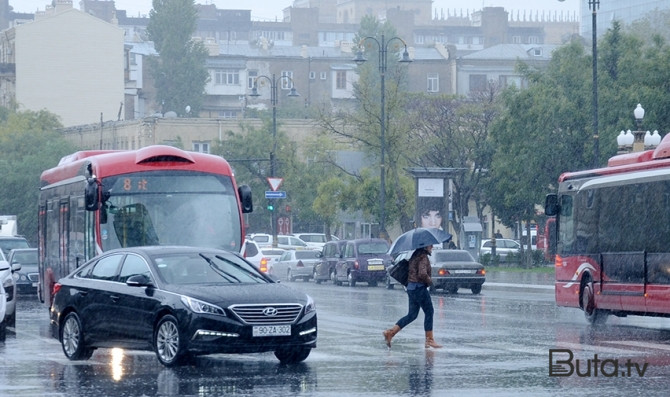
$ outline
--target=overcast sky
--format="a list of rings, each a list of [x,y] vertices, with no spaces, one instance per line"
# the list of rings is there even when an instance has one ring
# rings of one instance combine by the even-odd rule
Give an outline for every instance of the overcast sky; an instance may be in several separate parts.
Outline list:
[[[447,9],[454,10],[480,9],[486,6],[501,6],[509,10],[570,11],[571,15],[573,11],[578,11],[580,0],[544,0],[540,1],[518,0],[476,0],[469,2],[470,6],[464,7],[464,0],[433,0],[433,8],[439,11],[444,8],[445,14]],[[252,9],[252,19],[257,20],[281,20],[282,14],[282,9],[291,5],[293,0],[246,0],[242,2],[229,0],[196,0],[196,3],[205,4],[216,4],[219,9]],[[152,4],[152,0],[115,0],[116,8],[127,10],[129,16],[148,15]],[[32,12],[45,9],[46,5],[51,4],[51,0],[10,0],[9,2],[16,12]],[[73,0],[74,7],[79,9],[79,0]]]

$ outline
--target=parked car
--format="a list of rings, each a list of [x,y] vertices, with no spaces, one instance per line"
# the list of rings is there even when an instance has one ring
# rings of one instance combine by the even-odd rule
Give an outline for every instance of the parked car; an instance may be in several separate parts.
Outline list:
[[[519,254],[521,247],[520,243],[515,240],[509,239],[496,239],[496,254],[502,259],[506,258],[508,254]],[[483,240],[481,244],[480,253],[480,258],[484,255],[491,254],[492,240]]]
[[[4,253],[5,257],[8,257],[9,253],[12,249],[21,248],[29,248],[29,244],[25,238],[21,236],[0,236],[0,250]]]
[[[485,269],[483,265],[477,262],[467,250],[445,249],[434,248],[431,255],[429,257],[431,265],[431,276],[433,283],[431,287],[431,291],[442,290],[453,294],[457,293],[459,288],[467,288],[471,290],[473,294],[479,294],[485,279]],[[404,259],[409,260],[414,251],[406,251],[401,253],[395,258],[394,264]]]
[[[289,281],[294,281],[299,278],[308,281],[312,278],[315,264],[319,259],[320,251],[316,250],[287,250],[282,255],[271,267],[270,273],[281,279],[285,279]]]
[[[272,247],[273,240],[273,236],[271,234],[259,233],[254,233],[249,236],[250,240],[252,240],[257,243],[259,247]]]
[[[382,239],[374,238],[372,239],[359,239],[347,241],[343,251],[342,257],[335,266],[334,275],[334,283],[339,285],[346,281],[349,286],[355,286],[357,282],[367,282],[369,286],[375,286],[380,282],[384,282],[387,275],[386,269],[392,264],[391,256],[387,253],[389,250],[389,245],[387,241]]]
[[[317,249],[322,250],[327,241],[327,238],[325,234],[321,233],[294,233],[293,236],[297,237],[306,243],[308,248],[313,249]]]
[[[251,240],[245,240],[240,253],[244,258],[262,271],[267,273],[268,267],[268,259],[264,257],[260,247],[255,241]]]
[[[279,259],[286,251],[285,249],[279,248],[263,247],[265,248],[261,248],[261,252],[263,257],[267,259],[267,264],[268,272],[272,268],[273,264],[277,262]]]
[[[0,299],[0,341],[4,341],[6,336],[6,324],[5,319],[6,303],[6,299]],[[0,297],[4,297],[5,293],[2,283],[0,283]],[[2,270],[4,265],[0,264],[0,273]]]
[[[283,235],[277,235],[277,244],[276,248],[289,249],[307,249],[308,247],[306,243],[297,237],[293,236]],[[251,239],[257,243],[259,247],[263,248],[266,247],[273,247],[273,236],[269,234],[259,233],[255,233],[250,235]]]
[[[317,333],[317,316],[313,300],[307,295],[284,285],[277,284],[238,255],[224,250],[194,247],[148,246],[110,250],[94,258],[55,284],[55,293],[50,314],[50,332],[60,341],[65,356],[71,360],[87,360],[95,349],[113,346],[128,349],[153,350],[161,364],[170,367],[185,362],[192,356],[219,353],[251,353],[272,351],[280,361],[286,363],[304,361],[316,345]]]
[[[10,251],[8,258],[8,261],[13,268],[18,264],[20,269],[15,271],[16,286],[18,294],[37,294],[37,287],[39,279],[38,266],[38,253],[37,248],[18,248]]]
[[[329,280],[334,281],[334,274],[335,266],[340,259],[344,248],[346,245],[347,240],[333,240],[335,241],[330,241],[325,244],[322,250],[318,260],[314,267],[312,279],[318,284],[324,281],[328,281]]]
[[[4,325],[7,326],[14,327],[16,318],[16,300],[17,296],[16,285],[16,279],[13,275],[13,273],[21,269],[19,264],[12,267],[7,260],[2,250],[0,250],[0,283],[2,284],[4,291],[3,297],[5,301]]]

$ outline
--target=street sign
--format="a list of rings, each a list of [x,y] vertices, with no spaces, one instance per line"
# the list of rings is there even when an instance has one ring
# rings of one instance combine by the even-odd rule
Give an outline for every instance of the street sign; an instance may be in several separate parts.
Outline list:
[[[265,198],[286,198],[286,191],[265,191]]]
[[[277,190],[282,183],[283,182],[283,178],[272,177],[268,177],[267,180],[271,187],[272,191],[277,191]]]

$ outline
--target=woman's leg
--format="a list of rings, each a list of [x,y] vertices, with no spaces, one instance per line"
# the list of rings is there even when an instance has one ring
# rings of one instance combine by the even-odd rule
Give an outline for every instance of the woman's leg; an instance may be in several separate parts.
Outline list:
[[[417,298],[420,306],[424,313],[424,331],[433,331],[433,321],[434,309],[432,304],[432,300],[429,292],[427,288],[420,289],[420,294]]]
[[[421,305],[417,298],[417,290],[407,290],[408,300],[408,311],[407,315],[400,319],[396,323],[401,329],[412,322],[417,318]]]

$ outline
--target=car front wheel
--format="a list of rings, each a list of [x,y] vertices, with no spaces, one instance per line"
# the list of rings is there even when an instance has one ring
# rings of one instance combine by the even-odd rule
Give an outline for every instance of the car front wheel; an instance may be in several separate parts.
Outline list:
[[[171,367],[182,363],[186,358],[179,333],[177,319],[171,315],[165,315],[159,322],[154,333],[154,342],[155,352],[158,359],[164,366]]]
[[[482,288],[482,285],[473,285],[471,288],[472,293],[475,294],[475,295],[480,293]]]
[[[80,319],[75,312],[71,312],[66,317],[60,329],[60,338],[63,351],[67,358],[71,360],[86,360],[90,358],[94,350],[86,347],[84,341],[84,335]]]
[[[304,361],[309,355],[311,351],[311,348],[303,347],[293,347],[291,348],[284,348],[276,350],[274,353],[277,359],[282,363],[287,364],[298,363]]]
[[[313,279],[316,284],[321,284],[322,280],[317,278],[317,272],[316,268],[313,272]]]

